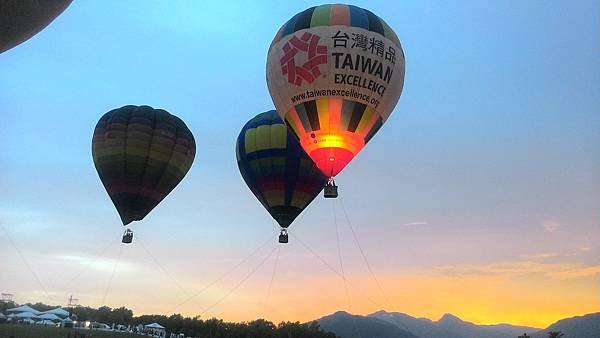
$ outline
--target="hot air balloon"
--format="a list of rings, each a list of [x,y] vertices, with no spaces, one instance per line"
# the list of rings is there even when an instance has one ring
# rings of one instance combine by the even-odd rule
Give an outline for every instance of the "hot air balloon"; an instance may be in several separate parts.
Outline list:
[[[236,155],[239,170],[244,180],[252,192],[260,202],[281,227],[279,243],[287,243],[287,229],[296,218],[320,192],[327,181],[327,177],[323,175],[310,158],[306,154],[274,110],[259,114],[246,123],[239,134],[236,144]]]
[[[101,181],[119,213],[124,227],[134,221],[140,221],[170,193],[184,177],[193,163],[196,149],[194,136],[182,120],[164,110],[145,106],[128,105],[108,112],[100,118],[95,129],[92,142],[92,152],[94,163]],[[123,238],[123,243],[130,243],[133,235],[128,228]]]
[[[72,0],[2,0],[0,3],[0,53],[12,48],[25,41],[44,29],[48,25],[69,6]]]
[[[380,18],[368,10],[350,5],[336,4],[313,7],[295,15],[280,28],[270,46],[267,59],[266,75],[268,87],[277,111],[299,141],[302,147],[325,175],[331,178],[328,186],[334,185],[333,178],[358,154],[385,122],[398,102],[404,84],[404,55],[399,39],[391,28]],[[330,189],[326,186],[326,198]]]

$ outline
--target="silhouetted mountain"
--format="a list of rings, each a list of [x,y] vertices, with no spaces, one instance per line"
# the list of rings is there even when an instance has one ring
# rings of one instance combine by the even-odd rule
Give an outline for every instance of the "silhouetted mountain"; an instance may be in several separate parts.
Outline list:
[[[391,313],[384,311],[379,311],[369,315],[369,317],[379,319],[385,321],[410,332],[422,338],[462,338],[462,336],[447,332],[441,328],[437,327],[435,322],[426,318],[416,318],[403,313],[395,312]]]
[[[366,317],[357,315],[352,315],[346,312],[340,311],[317,320],[321,329],[327,331],[334,333],[342,338],[420,338],[413,334],[385,321],[375,318]]]
[[[532,335],[532,338],[546,338],[549,331],[560,331],[565,334],[563,338],[600,338],[600,312],[560,320],[546,328]]]
[[[478,325],[464,321],[457,317],[451,314],[446,314],[437,321],[433,321],[425,318],[415,318],[406,314],[394,312],[378,311],[368,316],[379,319],[395,325],[400,328],[408,331],[422,338],[478,338],[482,337],[491,338],[513,338],[524,333],[530,334],[541,329],[535,328],[519,326],[515,326],[507,324],[487,325]]]
[[[461,320],[460,318],[450,314],[445,314],[437,323],[436,321],[437,326],[445,331],[456,335],[462,338],[478,338],[482,337],[491,338],[512,338],[525,333],[530,334],[539,330],[539,328],[517,326],[513,326],[508,324],[488,325],[477,325],[473,323]]]

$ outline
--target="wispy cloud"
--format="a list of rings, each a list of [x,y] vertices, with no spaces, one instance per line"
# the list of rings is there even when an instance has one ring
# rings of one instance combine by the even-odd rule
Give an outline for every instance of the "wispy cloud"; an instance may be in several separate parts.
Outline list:
[[[76,264],[89,267],[90,269],[107,272],[116,269],[116,271],[132,271],[137,270],[137,266],[131,262],[125,261],[121,259],[117,261],[116,259],[104,258],[94,258],[85,256],[77,255],[58,255],[54,257],[53,261],[59,264],[65,264],[69,265]]]
[[[545,220],[542,224],[546,232],[550,232],[551,233],[556,231],[561,226],[558,222],[550,220]]]
[[[559,253],[553,252],[544,252],[542,253],[537,253],[521,255],[520,257],[525,260],[543,260],[549,258],[559,257],[560,255]]]
[[[600,273],[600,265],[587,266],[580,263],[567,262],[557,263],[549,263],[537,260],[523,260],[521,261],[513,261],[499,262],[482,265],[448,265],[435,267],[436,271],[444,275],[455,277],[485,276],[510,278],[519,276],[530,275],[540,275],[548,278],[562,280],[594,276]]]
[[[591,247],[587,246],[582,246],[584,247],[580,247],[579,250],[583,252],[587,252],[591,251]]]
[[[429,225],[429,223],[424,221],[417,221],[419,222],[414,222],[404,223],[403,226],[420,226]]]

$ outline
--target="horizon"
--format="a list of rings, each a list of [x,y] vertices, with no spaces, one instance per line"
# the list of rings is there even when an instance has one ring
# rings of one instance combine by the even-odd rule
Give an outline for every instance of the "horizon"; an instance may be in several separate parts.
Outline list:
[[[352,1],[383,18],[398,35],[406,57],[406,77],[401,98],[387,122],[359,155],[336,178],[341,197],[327,201],[320,194],[290,227],[290,243],[277,245],[278,227],[248,189],[236,166],[235,141],[243,125],[258,113],[274,109],[265,80],[266,52],[279,27],[296,13],[322,3],[302,0],[292,3],[116,1],[94,2],[74,1],[53,23],[24,43],[0,54],[0,191],[0,293],[11,293],[18,304],[39,301],[64,305],[70,295],[86,306],[125,306],[138,314],[177,313],[242,322],[261,317],[274,322],[312,320],[340,310],[362,315],[385,309],[434,320],[447,313],[480,325],[504,323],[544,328],[557,320],[600,311],[600,158],[599,154],[600,56],[600,2],[447,3]],[[126,247],[120,243],[123,225],[96,172],[91,155],[91,137],[98,119],[109,110],[129,104],[148,105],[166,110],[184,120],[196,139],[196,158],[186,177],[143,221],[133,224],[134,242]]]

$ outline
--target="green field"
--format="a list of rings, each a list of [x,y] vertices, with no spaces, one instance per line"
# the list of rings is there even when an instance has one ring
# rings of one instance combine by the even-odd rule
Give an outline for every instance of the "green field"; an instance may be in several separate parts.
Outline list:
[[[107,338],[111,337],[126,338],[136,338],[145,337],[138,335],[129,333],[111,332],[96,331],[75,329],[70,329],[51,327],[38,327],[30,325],[6,324],[0,324],[0,338],[7,338],[11,337],[18,338],[84,338]]]

